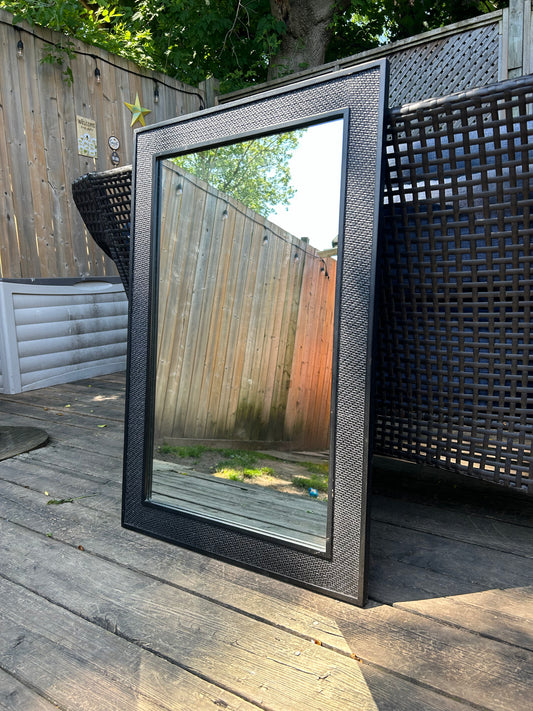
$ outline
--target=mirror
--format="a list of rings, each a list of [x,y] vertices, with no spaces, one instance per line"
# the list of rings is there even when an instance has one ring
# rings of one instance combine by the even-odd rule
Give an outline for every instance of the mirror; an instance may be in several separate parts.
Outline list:
[[[159,270],[153,467],[149,500],[321,552],[327,552],[330,426],[335,293],[345,121],[343,117],[161,160],[158,223]]]
[[[130,316],[122,525],[267,573],[356,604],[364,604],[366,591],[367,480],[369,463],[372,323],[383,123],[387,65],[382,61],[285,87],[137,131],[134,163],[132,285]]]

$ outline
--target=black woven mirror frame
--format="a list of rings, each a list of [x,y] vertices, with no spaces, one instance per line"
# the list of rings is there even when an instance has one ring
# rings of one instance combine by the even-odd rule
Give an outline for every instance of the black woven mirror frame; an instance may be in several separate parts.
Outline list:
[[[381,189],[381,157],[387,82],[387,64],[382,61],[253,96],[250,98],[139,130],[136,134],[135,157],[133,168],[133,262],[130,307],[123,502],[123,526],[176,543],[360,605],[366,601],[367,491],[370,450],[370,393],[378,214]],[[185,151],[210,141],[218,142],[296,122],[336,111],[348,117],[344,184],[341,205],[344,233],[339,236],[336,330],[333,372],[331,449],[334,474],[331,539],[326,554],[302,550],[273,539],[161,506],[145,500],[151,465],[156,316],[154,278],[157,256],[155,245],[156,157],[174,151]]]

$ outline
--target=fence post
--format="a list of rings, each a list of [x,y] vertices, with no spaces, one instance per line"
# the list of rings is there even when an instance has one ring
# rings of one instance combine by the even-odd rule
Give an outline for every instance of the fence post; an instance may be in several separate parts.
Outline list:
[[[217,105],[218,101],[219,87],[220,84],[218,80],[213,77],[210,77],[203,81],[199,84],[199,88],[204,94],[205,98],[206,108],[212,107]]]
[[[502,78],[512,78],[530,73],[531,33],[531,0],[510,0],[508,9],[503,10],[503,39],[504,55],[502,59]]]
[[[533,65],[532,58],[532,11],[531,0],[525,0],[524,5],[523,43],[523,75],[527,75],[531,73]]]

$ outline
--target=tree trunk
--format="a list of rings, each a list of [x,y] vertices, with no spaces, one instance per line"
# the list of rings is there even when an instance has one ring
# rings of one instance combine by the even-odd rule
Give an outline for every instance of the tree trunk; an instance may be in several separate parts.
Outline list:
[[[270,62],[268,78],[273,79],[300,71],[307,68],[317,66],[324,62],[326,48],[331,36],[330,26],[335,9],[349,4],[349,0],[335,3],[335,0],[270,0],[271,12],[275,18],[284,22],[286,26],[286,32],[283,36],[279,52]]]

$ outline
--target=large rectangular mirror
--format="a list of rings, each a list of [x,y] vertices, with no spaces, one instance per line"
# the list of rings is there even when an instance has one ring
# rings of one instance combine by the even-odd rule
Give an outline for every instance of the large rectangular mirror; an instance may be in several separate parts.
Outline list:
[[[362,605],[365,600],[365,553],[374,274],[385,88],[385,64],[379,63],[280,89],[137,132],[134,177],[134,239],[123,520],[125,526],[243,564]]]
[[[158,255],[157,322],[152,476],[148,496],[154,502],[325,553],[330,539],[328,520],[331,392],[333,356],[336,267],[347,116],[343,113],[276,132],[160,158],[157,167],[159,190],[156,222]]]

